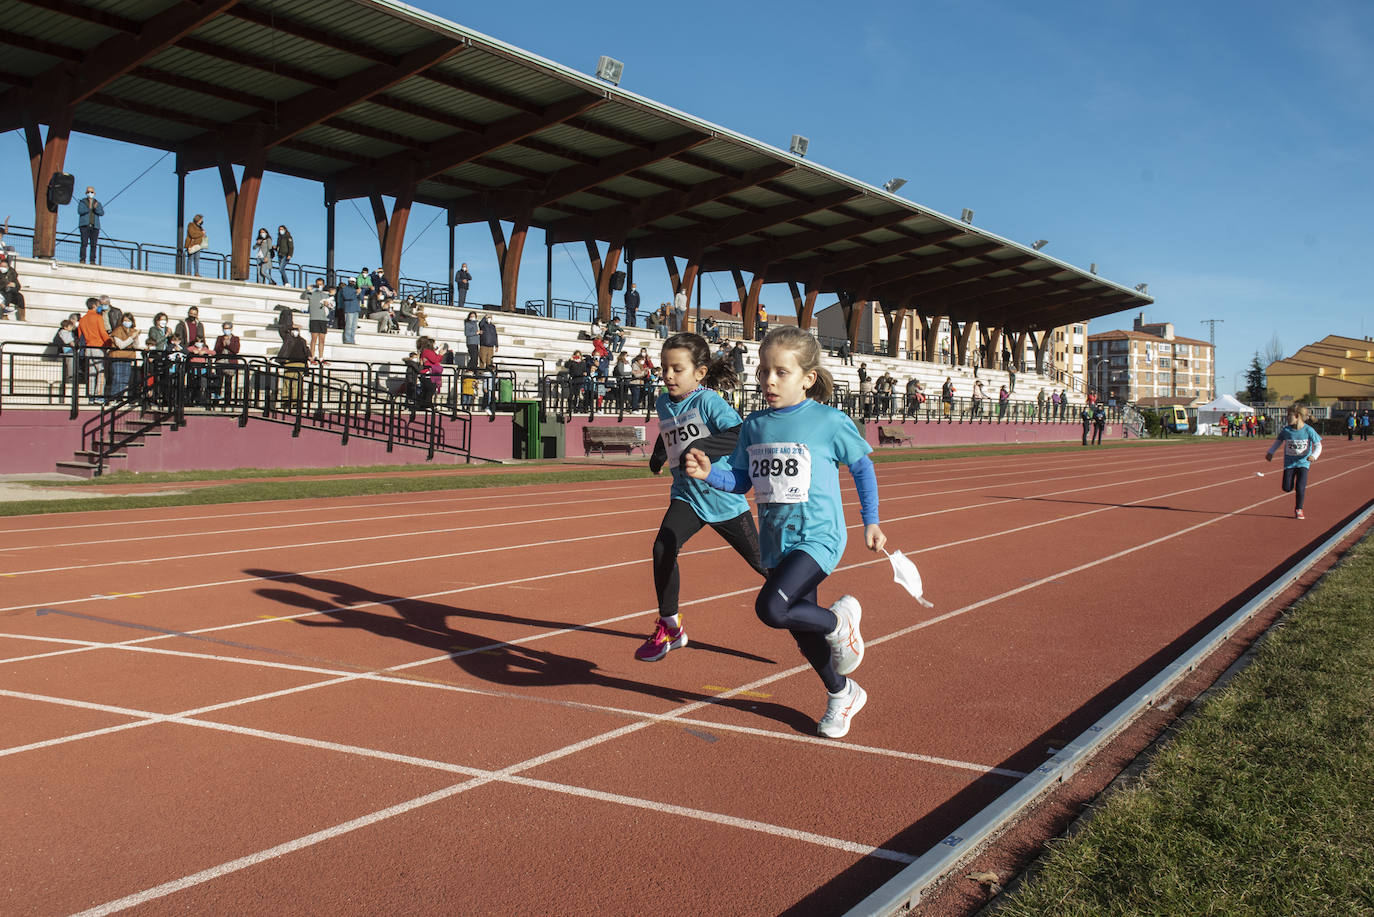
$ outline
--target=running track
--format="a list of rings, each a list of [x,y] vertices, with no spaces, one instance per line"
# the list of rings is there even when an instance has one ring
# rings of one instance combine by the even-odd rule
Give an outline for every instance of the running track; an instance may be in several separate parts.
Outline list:
[[[649,666],[630,657],[653,623],[653,589],[647,554],[666,500],[666,479],[13,518],[0,522],[0,823],[0,888],[8,914],[206,913],[719,914],[835,913],[856,902],[1039,764],[1358,509],[1374,494],[1374,450],[1331,438],[1309,488],[1307,521],[1295,521],[1261,441],[878,465],[884,531],[920,565],[934,609],[922,609],[891,581],[889,564],[852,543],[821,600],[849,591],[862,598],[869,653],[857,675],[871,699],[845,741],[814,737],[824,693],[787,635],[763,628],[751,612],[757,578],[707,529],[683,555],[683,606],[693,645]]]

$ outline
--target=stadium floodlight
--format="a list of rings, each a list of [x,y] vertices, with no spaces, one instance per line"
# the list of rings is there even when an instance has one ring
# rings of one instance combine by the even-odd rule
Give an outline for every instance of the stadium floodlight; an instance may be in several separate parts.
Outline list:
[[[791,138],[789,149],[791,153],[799,157],[805,157],[809,148],[809,139],[801,135],[794,134]]]
[[[882,187],[886,192],[896,194],[894,193],[908,182],[905,178],[890,178]]]
[[[617,87],[622,78],[624,66],[623,62],[604,55],[599,57],[595,73],[597,77]]]
[[[1098,271],[1097,270],[1097,264],[1098,263],[1094,262],[1090,264],[1089,270],[1092,275],[1096,275]]]
[[[961,216],[961,220],[970,225],[973,221],[974,215],[974,210],[967,208],[963,208]]]
[[[1148,284],[1143,282],[1135,285],[1135,290],[1140,293],[1145,294],[1147,291]]]
[[[1044,239],[1040,239],[1035,241],[1032,246],[1034,251],[1039,251],[1043,248],[1048,244],[1048,240]]]

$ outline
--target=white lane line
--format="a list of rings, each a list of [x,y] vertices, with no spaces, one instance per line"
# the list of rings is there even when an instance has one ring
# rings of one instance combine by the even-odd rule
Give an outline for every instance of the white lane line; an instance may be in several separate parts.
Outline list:
[[[581,574],[637,564],[640,559],[571,571],[563,571],[516,580],[480,584],[432,593],[398,597],[388,602],[365,602],[325,609],[308,611],[290,615],[274,616],[273,621],[291,620],[342,611],[353,611],[380,606],[447,596],[476,590]],[[1002,530],[924,549],[926,551],[976,542],[1038,527],[1081,518],[1085,516],[1118,508],[1114,506],[1106,506],[1080,513],[1046,520],[1009,530]],[[1017,499],[1008,499],[961,507],[956,507],[888,519],[888,524],[958,511],[1021,502]],[[272,578],[252,577],[230,582],[246,582],[288,579],[393,563],[389,561],[380,563],[357,565],[301,573],[283,574]],[[1248,478],[1223,481],[1178,491],[1142,498],[1135,503],[1161,499],[1249,480]],[[186,632],[188,636],[269,623],[261,619],[225,624]],[[509,644],[494,644],[486,649],[522,643],[545,636],[555,636],[600,625],[593,624],[573,626],[513,641]],[[82,648],[8,659],[0,659],[0,664],[86,651]],[[680,604],[691,605],[754,591],[754,586],[749,588]],[[177,635],[161,635],[122,642],[118,644],[103,644],[100,646],[119,645],[131,645],[172,638]],[[725,550],[727,545],[681,552],[680,557],[709,553]],[[1186,472],[1181,474],[1164,474],[1128,482],[1132,484],[1167,478],[1186,476],[1198,472]],[[34,608],[94,601],[94,598],[26,606],[22,608]],[[1051,492],[1037,496],[1042,497],[1093,489],[1095,487],[1085,487]],[[184,586],[150,591],[144,594],[178,591],[198,586]],[[838,568],[836,572],[869,565],[878,561],[869,561]],[[619,621],[632,616],[628,615],[609,619],[608,622]],[[657,610],[650,609],[636,614],[645,615]],[[212,583],[207,585],[222,585],[225,583]],[[855,524],[848,528],[860,528]],[[450,556],[440,554],[439,558]],[[0,609],[7,612],[13,609]]]
[[[132,525],[165,524],[180,522],[211,521],[262,516],[278,516],[288,509],[299,509],[293,506],[276,506],[271,510],[223,511],[193,515],[168,515],[164,509],[151,518],[129,519],[127,514],[146,510],[125,510],[118,520],[87,523],[8,529],[0,528],[0,535],[50,531],[118,527],[126,528]],[[421,505],[432,506],[436,503],[460,503],[507,499],[519,488],[551,488],[558,485],[533,485],[505,484],[490,488],[466,488],[455,490],[437,490],[422,499],[394,500],[379,499],[370,503],[358,503],[312,508],[311,512],[331,512]],[[1026,456],[1027,462],[1018,464],[1017,471],[967,475],[931,479],[940,481],[1033,472],[1040,469],[1051,470],[1067,469],[1082,460],[1082,453],[1058,453],[1064,460],[1052,461],[1047,457],[1044,465],[1035,465],[1038,456]],[[647,484],[657,485],[653,490],[645,489],[644,495],[655,495],[663,489],[662,483],[653,479],[626,478],[615,482],[574,482],[579,493],[620,492],[633,485]],[[1107,473],[1119,466],[1127,467],[1158,460],[1121,456],[1121,461],[1102,460],[1094,463],[1089,474]],[[959,470],[974,470],[1003,467],[1002,462],[964,465],[960,459],[940,460],[942,466]],[[884,462],[882,465],[916,470],[929,466],[928,461]],[[274,504],[296,502],[289,499],[270,501]],[[322,497],[301,499],[317,500],[348,499]],[[326,524],[334,520],[322,519],[310,524]],[[173,534],[161,537],[182,537],[179,532]],[[500,493],[483,492],[497,489]],[[117,543],[123,539],[108,539]],[[461,508],[448,511],[460,512]]]
[[[294,851],[341,835],[446,798],[486,782],[482,777],[455,785],[303,837],[140,892],[81,913],[92,915],[113,913]],[[505,768],[495,773],[492,779],[511,776],[643,729],[648,723],[639,721]],[[1280,494],[1174,533],[1043,579],[1037,585],[1053,581],[1185,534],[1250,509],[1284,498]],[[767,686],[774,682],[809,669],[805,664],[723,693],[713,700],[688,704],[664,715],[664,719],[679,718],[713,703]],[[1028,584],[939,617],[944,620],[1036,587]],[[884,642],[936,622],[931,621],[887,635],[869,643]],[[1326,479],[1325,483],[1374,463],[1369,463]]]
[[[613,516],[631,517],[633,512],[621,511],[596,514],[578,514],[546,520],[533,520],[366,536],[308,543],[297,543],[151,558],[124,559],[102,563],[73,565],[13,572],[6,575],[14,576],[83,570],[101,567],[156,563],[248,553],[265,552],[439,534],[464,533],[490,528],[536,525],[552,522]],[[1101,483],[1017,498],[1005,498],[983,503],[957,506],[910,516],[895,517],[891,522],[948,512],[988,507],[1113,486]],[[318,569],[310,573],[342,572],[372,567],[455,558],[483,552],[468,551],[434,555],[420,555],[355,565]],[[620,535],[633,535],[656,531],[656,527],[527,544],[500,546],[482,550],[493,551],[529,548]],[[197,588],[205,588],[274,578],[249,577],[237,579],[142,591],[140,596]],[[886,498],[883,504],[984,490],[987,485]],[[1181,471],[1176,466],[1169,473],[1123,482],[1120,486],[1133,485],[1163,478],[1205,473],[1217,470],[1217,466]],[[62,605],[100,600],[102,596],[2,608],[0,613],[47,605]],[[1081,480],[1085,475],[1074,474],[1057,477],[1039,477],[1029,483],[1044,484],[1059,480]],[[641,511],[656,516],[660,503]],[[842,506],[857,506],[857,501],[845,500]]]
[[[264,531],[286,530],[305,527],[319,528],[325,525],[345,525],[415,518],[414,512],[344,519],[313,519],[308,522],[278,524],[227,529],[134,536],[79,542],[4,547],[2,553],[9,554],[30,550],[51,551],[110,544],[126,544],[142,541],[181,540],[193,538]],[[1002,482],[1006,487],[1018,483],[1041,483],[1064,478],[1045,478],[1037,475],[1038,469],[1019,467],[1016,471],[922,479],[885,484],[885,491],[897,489],[972,478],[1023,476],[1028,479],[1023,482]],[[597,503],[653,499],[657,502],[649,510],[661,508],[664,488],[663,482],[653,481],[654,489],[630,495],[598,497]],[[84,566],[113,566],[128,563],[149,563],[193,557],[202,557],[236,553],[232,550],[195,555],[176,555],[154,558],[135,558]],[[529,503],[514,503],[501,506],[472,507],[461,512],[500,512],[529,509]],[[459,531],[475,531],[502,525],[518,525],[530,523],[515,522],[432,530],[413,534],[432,534]],[[20,575],[83,569],[83,565],[15,571],[9,575]],[[957,490],[938,491],[887,499],[908,499],[966,492],[981,488],[970,487]],[[579,495],[579,499],[539,503],[541,507],[588,504],[586,498]],[[535,525],[589,517],[586,513],[569,516],[531,520]],[[1108,470],[1095,469],[1090,473],[1063,476],[1077,478],[1107,474]],[[318,542],[311,544],[295,544],[275,546],[282,548],[315,546],[341,542]],[[1158,463],[1138,461],[1130,465]],[[401,537],[396,534],[375,537]],[[452,509],[448,514],[460,512]],[[495,494],[486,499],[496,499]],[[272,550],[271,546],[260,550]]]

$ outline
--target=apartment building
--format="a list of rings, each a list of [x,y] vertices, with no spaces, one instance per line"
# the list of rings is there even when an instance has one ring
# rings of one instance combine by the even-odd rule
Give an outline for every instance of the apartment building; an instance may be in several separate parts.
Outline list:
[[[1087,376],[1090,383],[1110,401],[1145,405],[1206,403],[1216,397],[1213,390],[1214,358],[1213,347],[1208,342],[1175,335],[1172,323],[1145,323],[1142,315],[1136,317],[1131,331],[1118,330],[1088,335]]]

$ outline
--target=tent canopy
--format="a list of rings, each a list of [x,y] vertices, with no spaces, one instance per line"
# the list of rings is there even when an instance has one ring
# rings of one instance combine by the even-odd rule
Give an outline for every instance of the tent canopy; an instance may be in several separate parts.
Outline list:
[[[1252,408],[1242,403],[1232,396],[1224,394],[1210,402],[1198,406],[1199,420],[1213,419],[1221,414],[1244,413],[1254,413]],[[1203,416],[1210,413],[1212,417],[1207,419]]]

